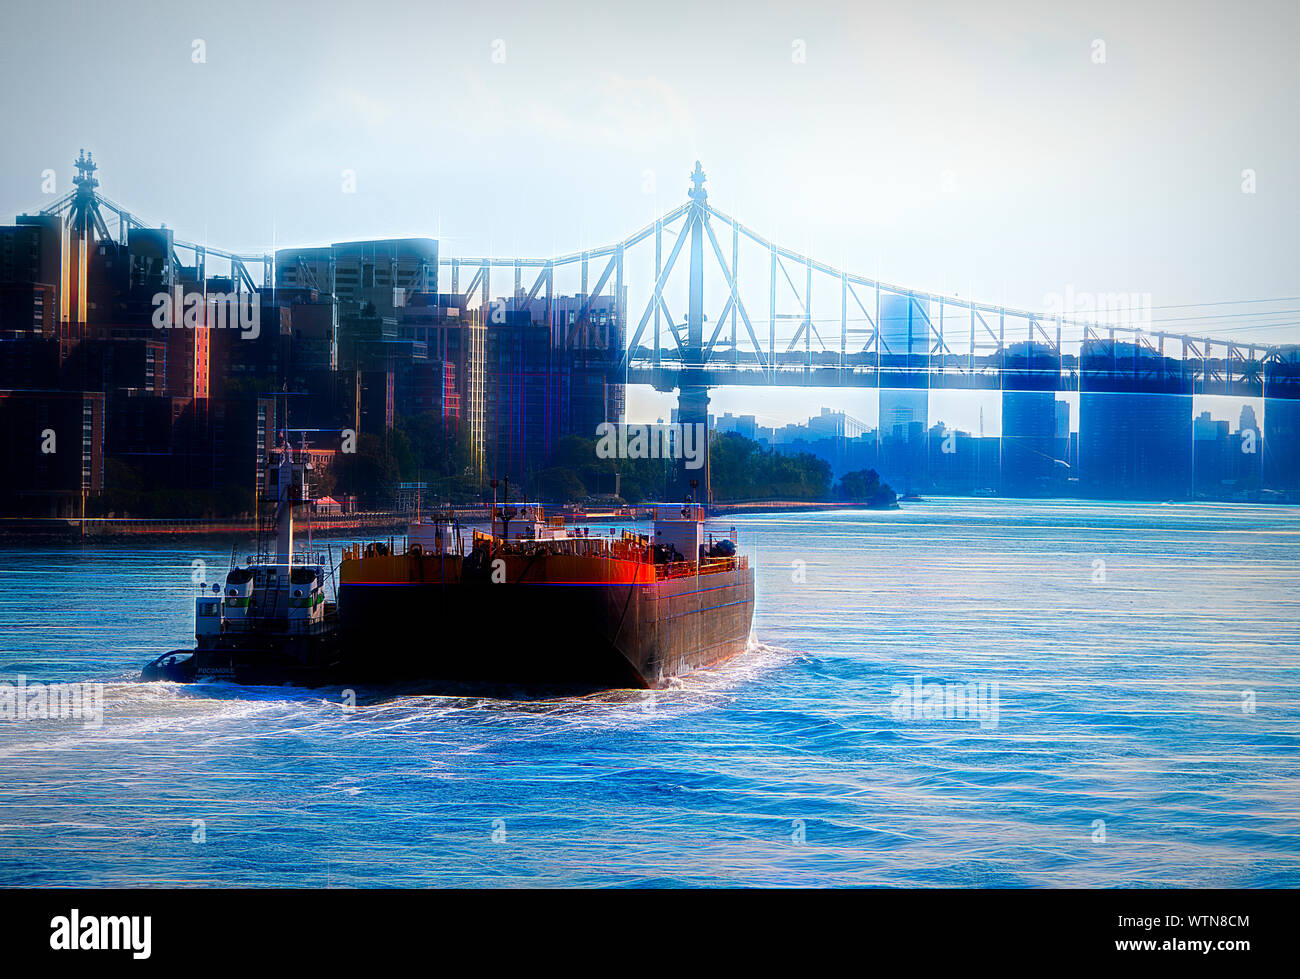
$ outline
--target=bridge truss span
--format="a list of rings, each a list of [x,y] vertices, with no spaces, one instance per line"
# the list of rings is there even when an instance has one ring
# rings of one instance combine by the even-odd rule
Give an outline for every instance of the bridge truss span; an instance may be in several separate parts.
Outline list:
[[[513,293],[526,309],[549,309],[563,273],[586,301],[562,331],[566,344],[579,334],[596,299],[605,293],[619,298],[626,318],[626,346],[620,366],[628,383],[647,384],[659,390],[737,385],[1071,391],[1088,385],[1080,376],[1103,377],[1105,386],[1175,388],[1191,393],[1260,396],[1270,346],[1151,330],[1149,324],[1116,322],[1005,306],[913,288],[850,272],[779,244],[709,204],[697,162],[688,201],[615,244],[550,258],[440,258],[452,292],[491,302],[502,271],[513,274]]]

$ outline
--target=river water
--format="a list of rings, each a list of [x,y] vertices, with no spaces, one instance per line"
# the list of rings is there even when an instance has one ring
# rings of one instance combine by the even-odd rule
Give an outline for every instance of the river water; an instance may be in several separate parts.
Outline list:
[[[146,659],[192,640],[193,561],[225,571],[231,542],[177,539],[84,547],[0,545],[0,683],[103,682],[103,726],[72,719],[0,720],[0,885],[265,885],[320,886],[495,885],[1300,886],[1300,509],[1230,505],[1122,505],[994,500],[929,500],[892,512],[745,515],[728,519],[759,566],[754,639],[746,656],[665,690],[524,701],[366,691],[350,713],[337,690],[134,683]],[[919,687],[928,709],[910,710],[905,696]],[[960,693],[975,694],[979,716],[961,711]]]

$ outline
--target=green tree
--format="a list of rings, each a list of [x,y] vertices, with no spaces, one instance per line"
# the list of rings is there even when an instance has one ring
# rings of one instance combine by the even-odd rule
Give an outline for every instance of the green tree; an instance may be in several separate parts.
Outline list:
[[[460,424],[453,420],[445,420],[437,412],[427,411],[398,420],[397,426],[409,450],[409,457],[405,459],[401,471],[404,479],[413,480],[418,477],[430,482],[467,475],[470,466],[469,449]]]
[[[889,508],[897,505],[896,494],[889,485],[881,482],[879,475],[873,468],[845,473],[841,477],[838,489],[840,498],[849,502],[862,503],[872,508]]]
[[[817,501],[830,499],[831,467],[826,461],[807,453],[788,455],[764,446],[735,432],[715,436],[710,442],[710,467],[713,498],[720,502],[768,500]]]
[[[588,490],[584,483],[572,469],[561,467],[552,467],[536,473],[533,481],[536,487],[535,494],[548,503],[565,503],[576,502],[588,495]]]
[[[337,489],[346,494],[354,494],[364,506],[381,508],[393,506],[396,484],[401,476],[397,462],[392,452],[386,452],[382,437],[362,432],[357,439],[356,453],[338,453],[335,464],[335,484]]]

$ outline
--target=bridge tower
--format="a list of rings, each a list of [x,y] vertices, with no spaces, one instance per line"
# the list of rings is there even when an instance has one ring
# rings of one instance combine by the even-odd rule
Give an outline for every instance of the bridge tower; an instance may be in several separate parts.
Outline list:
[[[678,399],[678,420],[685,435],[689,424],[692,438],[703,438],[703,464],[701,469],[691,470],[686,468],[684,459],[679,460],[675,490],[678,500],[690,492],[695,502],[711,503],[710,480],[708,406],[709,402],[708,389],[703,383],[698,383],[704,369],[706,358],[704,331],[704,243],[705,223],[708,219],[707,192],[704,187],[706,176],[698,159],[691,175],[690,210],[687,219],[690,229],[690,260],[686,343],[682,351],[683,365],[679,376]],[[698,482],[697,488],[693,492],[690,486],[692,479]]]
[[[68,339],[79,339],[84,333],[86,325],[89,256],[94,250],[94,240],[97,232],[101,239],[110,238],[98,205],[96,190],[100,182],[94,175],[98,168],[90,155],[83,148],[74,164],[78,173],[73,179],[75,190],[72,196],[67,221],[67,242],[64,299],[64,314],[67,324]]]

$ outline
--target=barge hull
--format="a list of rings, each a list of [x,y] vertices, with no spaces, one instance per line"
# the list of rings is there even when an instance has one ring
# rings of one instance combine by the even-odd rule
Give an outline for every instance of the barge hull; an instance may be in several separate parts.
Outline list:
[[[374,680],[421,679],[505,683],[583,684],[598,687],[661,688],[675,677],[722,662],[744,651],[748,641],[754,606],[754,574],[750,567],[653,581],[584,583],[516,582],[507,587],[479,582],[341,583],[338,598],[345,673]]]

